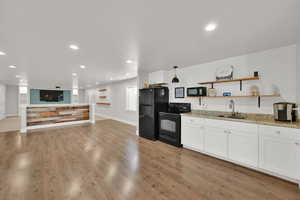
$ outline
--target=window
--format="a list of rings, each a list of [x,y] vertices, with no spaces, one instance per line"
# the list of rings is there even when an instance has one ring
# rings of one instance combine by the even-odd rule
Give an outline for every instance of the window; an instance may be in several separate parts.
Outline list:
[[[126,110],[131,111],[136,111],[137,109],[137,87],[128,87],[126,91],[127,98],[126,101]]]

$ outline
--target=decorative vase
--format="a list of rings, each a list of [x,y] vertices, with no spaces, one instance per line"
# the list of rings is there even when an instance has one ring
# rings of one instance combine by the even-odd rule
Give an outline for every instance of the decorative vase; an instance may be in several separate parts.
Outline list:
[[[214,88],[209,88],[208,91],[208,96],[217,96],[217,90]]]
[[[149,88],[149,84],[146,80],[144,83],[144,88]]]
[[[250,88],[250,95],[254,96],[258,96],[259,94],[259,90],[258,86],[254,85],[253,84]]]

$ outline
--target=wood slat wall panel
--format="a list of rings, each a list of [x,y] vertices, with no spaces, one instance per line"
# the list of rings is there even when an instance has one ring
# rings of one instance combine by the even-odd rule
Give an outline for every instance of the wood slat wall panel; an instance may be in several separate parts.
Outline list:
[[[62,106],[54,107],[28,107],[27,110],[27,126],[43,125],[50,124],[60,123],[64,122],[68,122],[84,120],[89,120],[89,107],[88,105],[86,106],[66,106],[60,107]]]
[[[89,120],[89,117],[83,117],[85,118],[80,117],[80,118],[65,119],[57,120],[53,120],[41,122],[28,122],[27,125],[28,126],[46,125],[50,124],[54,124],[68,122],[80,121],[85,120]]]
[[[42,118],[45,117],[57,116],[59,113],[55,111],[51,111],[49,112],[43,112],[39,114],[41,118],[42,116]]]
[[[60,114],[51,116],[51,118],[54,117],[63,117],[74,116],[74,114],[77,114],[75,113],[73,114]],[[40,119],[42,118],[38,115],[39,116],[27,117],[27,120],[35,120]],[[89,112],[83,112],[81,113],[78,114],[85,114],[89,115]]]
[[[68,106],[66,107],[57,107],[56,109],[57,111],[68,110],[72,110],[85,109],[89,109],[89,106]]]

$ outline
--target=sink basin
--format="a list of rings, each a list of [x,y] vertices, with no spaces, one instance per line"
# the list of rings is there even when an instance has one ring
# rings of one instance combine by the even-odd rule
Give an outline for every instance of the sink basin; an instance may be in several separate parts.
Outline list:
[[[218,117],[228,118],[235,119],[244,119],[247,117],[240,115],[218,115]]]

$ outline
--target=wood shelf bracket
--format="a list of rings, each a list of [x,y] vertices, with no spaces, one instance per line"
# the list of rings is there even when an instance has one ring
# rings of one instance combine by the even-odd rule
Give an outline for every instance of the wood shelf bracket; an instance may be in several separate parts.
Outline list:
[[[240,91],[242,91],[242,80],[240,80]]]

